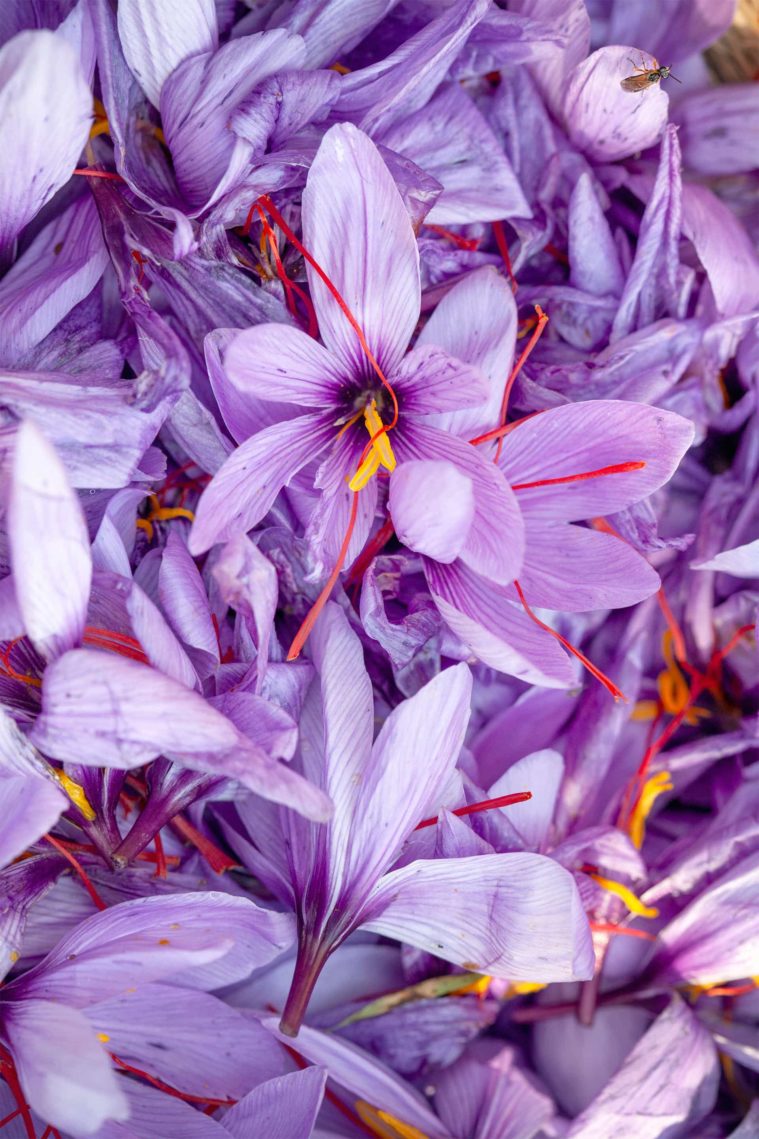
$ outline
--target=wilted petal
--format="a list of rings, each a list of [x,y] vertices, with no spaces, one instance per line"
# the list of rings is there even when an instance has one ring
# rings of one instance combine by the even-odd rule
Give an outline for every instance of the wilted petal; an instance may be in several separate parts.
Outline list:
[[[570,139],[590,157],[599,161],[612,161],[629,156],[654,144],[660,137],[667,121],[669,99],[661,84],[653,85],[644,92],[632,93],[623,90],[620,85],[622,80],[633,72],[635,64],[630,63],[631,58],[637,62],[641,52],[635,48],[614,45],[599,49],[578,65],[570,75],[564,103],[564,114]]]
[[[45,30],[21,32],[0,50],[0,152],[6,155],[0,174],[0,254],[6,254],[18,234],[62,185],[69,179],[87,139],[91,123],[92,97],[73,49],[63,38]]]
[[[333,438],[335,433],[334,425],[322,415],[315,414],[275,424],[253,436],[239,447],[226,461],[201,496],[189,540],[189,551],[195,556],[208,550],[214,543],[228,540],[251,529],[269,510],[281,488],[287,485],[297,472],[319,455]]]
[[[218,43],[216,12],[213,0],[173,0],[157,5],[150,0],[128,0],[118,6],[118,29],[124,54],[131,70],[154,107],[159,107],[161,89],[165,80],[184,59],[197,54],[215,50]]]
[[[594,958],[589,928],[572,875],[550,859],[539,855],[518,853],[414,862],[385,876],[369,897],[364,928],[412,944],[465,968],[503,978],[539,982],[585,979],[593,975]]]
[[[236,1139],[249,1139],[254,1135],[265,1136],[269,1139],[302,1139],[311,1134],[322,1102],[327,1073],[324,1068],[311,1067],[260,1083],[225,1114],[223,1120],[224,1128]]]
[[[65,471],[55,451],[32,422],[24,422],[17,431],[8,509],[8,529],[12,561],[17,572],[14,576],[16,597],[28,635],[38,650],[48,659],[53,659],[81,641],[85,624],[91,583],[92,566],[88,531],[78,499],[70,485]]]
[[[49,1124],[82,1136],[92,1135],[108,1120],[125,1121],[129,1114],[127,1101],[104,1047],[98,1040],[94,1030],[80,1010],[50,1001],[32,999],[5,1005],[3,1009],[3,1025],[23,1090],[30,1104]]]
[[[651,494],[670,478],[693,439],[694,428],[691,422],[676,414],[643,404],[615,401],[594,400],[557,407],[521,422],[505,441],[500,463],[511,485],[516,487],[518,501],[527,518],[545,521],[570,521],[611,514]],[[530,487],[526,485],[633,463],[644,463],[643,468],[612,473],[556,485]]]
[[[658,1139],[663,1135],[686,1136],[711,1110],[715,1103],[719,1078],[719,1066],[716,1049],[710,1037],[681,998],[676,997],[634,1048],[620,1070],[569,1129],[568,1139],[604,1139],[620,1130],[634,1139]]]
[[[420,305],[419,255],[411,222],[391,174],[372,141],[352,124],[342,123],[328,130],[312,163],[303,197],[303,243],[333,282],[362,331],[369,347],[386,375],[399,364],[418,320]],[[309,266],[309,282],[322,338],[349,374],[365,375],[369,365],[356,333],[324,283]]]
[[[475,501],[472,480],[451,462],[414,460],[399,465],[393,473],[390,482],[389,508],[396,534],[406,546],[441,563],[452,563],[461,552],[466,542],[475,513]]]

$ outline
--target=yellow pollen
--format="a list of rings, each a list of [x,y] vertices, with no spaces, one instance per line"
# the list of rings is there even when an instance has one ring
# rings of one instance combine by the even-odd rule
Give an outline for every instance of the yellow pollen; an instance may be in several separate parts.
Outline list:
[[[57,770],[53,770],[53,774],[58,783],[86,820],[91,821],[95,819],[96,813],[90,804],[81,785],[74,781],[63,772]]]
[[[658,916],[658,909],[646,906],[629,888],[614,880],[603,877],[595,873],[588,875],[604,889],[620,898],[631,912],[636,915],[647,918],[654,918]]]
[[[639,850],[642,846],[645,834],[645,827],[646,821],[656,800],[661,794],[673,790],[674,786],[669,773],[661,770],[648,778],[631,813],[627,828],[632,841]]]
[[[335,71],[339,74],[344,75],[349,74],[351,69],[340,63],[338,62],[331,64],[329,68],[330,69]]]
[[[382,432],[383,424],[376,407],[376,401],[372,400],[368,406],[364,408],[364,417],[366,429],[372,441],[371,449],[366,457],[348,484],[351,491],[359,491],[365,487],[381,466],[390,472],[396,468],[396,461],[387,432]]]
[[[418,1129],[400,1120],[388,1112],[375,1108],[364,1100],[357,1100],[354,1105],[356,1112],[363,1122],[381,1139],[429,1139],[426,1135]]]
[[[108,1043],[110,1040],[110,1036],[107,1034],[102,1032],[98,1032],[97,1035],[98,1040],[102,1043]]]
[[[10,952],[9,957],[12,964],[19,960],[20,954],[15,950]]]
[[[170,944],[170,939],[166,938],[162,938],[158,940],[157,944],[160,946],[165,946]]]
[[[527,982],[514,982],[509,986],[508,995],[511,996],[524,995],[540,991],[547,987],[547,983]]]

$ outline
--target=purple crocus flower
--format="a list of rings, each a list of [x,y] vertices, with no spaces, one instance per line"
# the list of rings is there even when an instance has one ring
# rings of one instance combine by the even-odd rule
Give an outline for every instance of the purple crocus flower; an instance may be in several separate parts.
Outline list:
[[[335,803],[334,821],[322,827],[301,823],[293,812],[274,814],[253,804],[245,815],[251,839],[260,849],[253,862],[274,891],[296,909],[300,941],[294,978],[282,1020],[283,1031],[296,1033],[325,960],[357,926],[406,941],[461,965],[500,976],[556,980],[588,975],[593,971],[589,933],[572,877],[552,860],[530,854],[414,861],[392,870],[406,839],[424,817],[434,816],[452,780],[468,717],[471,677],[464,665],[447,670],[390,714],[374,744],[371,683],[363,665],[361,647],[338,607],[330,604],[316,623],[310,646],[319,679],[308,695],[301,725],[300,763],[303,771],[327,791]]]
[[[346,531],[353,534],[342,559],[350,562],[363,548],[377,507],[379,468],[391,474],[404,459],[445,459],[460,468],[475,490],[465,561],[500,582],[512,581],[521,560],[522,528],[514,498],[499,470],[467,445],[426,422],[428,416],[479,404],[488,393],[479,371],[429,343],[406,352],[420,313],[419,253],[412,226],[396,185],[374,144],[359,129],[345,123],[328,131],[310,170],[303,202],[303,243],[339,291],[342,305],[309,262],[307,272],[323,346],[292,326],[261,324],[236,336],[224,355],[224,369],[239,402],[262,400],[318,409],[306,415],[284,418],[252,435],[226,462],[201,497],[189,546],[195,554],[256,524],[271,507],[280,489],[312,462],[316,468],[308,480],[316,492],[307,500],[307,533],[318,574],[336,564]],[[499,540],[502,533],[510,534],[506,546]]]

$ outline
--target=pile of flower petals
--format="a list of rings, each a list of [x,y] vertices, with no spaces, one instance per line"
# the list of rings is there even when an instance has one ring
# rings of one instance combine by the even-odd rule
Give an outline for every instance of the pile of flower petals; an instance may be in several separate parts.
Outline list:
[[[0,13],[0,897],[0,1139],[339,1139],[748,1139],[759,1134],[759,483],[759,87],[716,84],[702,54],[732,23],[736,1],[561,0],[5,0]]]

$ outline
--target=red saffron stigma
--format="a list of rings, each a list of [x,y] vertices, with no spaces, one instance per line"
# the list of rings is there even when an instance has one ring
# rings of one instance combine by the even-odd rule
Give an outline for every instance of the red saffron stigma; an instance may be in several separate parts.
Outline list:
[[[142,1078],[162,1092],[190,1104],[204,1104],[215,1107],[232,1106],[238,1101],[232,1099],[215,1099],[211,1097],[194,1095],[182,1092],[161,1080],[142,1070],[131,1065],[113,1053],[110,1053],[111,1059],[123,1070]]]
[[[552,256],[556,260],[563,264],[568,265],[569,263],[569,259],[566,253],[558,248],[557,246],[550,242],[543,247],[544,251]]]
[[[540,306],[536,304],[535,308],[538,319],[535,329],[513,368],[511,373],[507,380],[504,390],[499,417],[499,426],[505,426],[510,395],[514,384],[523,366],[540,338],[549,319]],[[497,464],[501,454],[503,445],[503,434],[498,439],[494,460]]]
[[[597,932],[605,932],[611,934],[631,936],[651,941],[656,941],[656,935],[646,931],[618,926],[611,923],[590,921],[589,925],[592,931]]]
[[[462,250],[471,251],[476,251],[479,247],[480,243],[479,239],[473,238],[467,238],[439,225],[425,222],[423,227],[432,231],[443,237]]]
[[[532,793],[528,791],[509,794],[489,799],[454,809],[451,813],[457,816],[461,817],[488,810],[513,805],[517,803],[529,801],[532,797]],[[438,815],[424,820],[415,826],[415,831],[438,823]]]
[[[682,665],[688,664],[684,634],[676,620],[662,587],[657,591],[657,599],[668,627],[671,633],[675,658]]]
[[[492,227],[497,247],[504,262],[508,277],[511,283],[512,291],[516,294],[518,284],[514,274],[506,237],[502,221],[493,221]]]
[[[540,620],[527,603],[519,583],[516,579],[513,583],[525,612],[540,628],[549,633],[556,639],[573,655],[581,662],[584,666],[610,693],[616,700],[625,699],[624,695],[618,687],[578,649],[559,633],[544,622]]]
[[[166,879],[168,876],[167,862],[162,840],[158,831],[154,837],[154,843],[156,870],[153,876],[157,878]]]
[[[8,677],[37,688],[41,688],[42,682],[39,678],[35,677],[28,673],[23,674],[14,669],[10,661],[10,657],[14,647],[24,639],[23,635],[13,639],[8,643],[0,656],[0,666]]]
[[[198,830],[187,820],[180,815],[176,815],[170,820],[170,824],[179,835],[198,849],[203,855],[211,868],[215,873],[220,874],[231,869],[239,868],[239,862],[228,855]]]
[[[81,880],[84,886],[97,908],[101,911],[105,911],[108,907],[97,892],[86,872],[74,855],[60,842],[48,833],[42,836],[57,852],[67,860]]]
[[[295,296],[299,297],[304,306],[307,315],[308,325],[308,334],[314,338],[318,337],[318,324],[315,311],[311,300],[300,286],[288,277],[280,255],[275,231],[264,214],[259,210],[263,230],[280,280],[285,290],[287,307],[293,316],[298,318],[298,310]]]
[[[149,659],[138,641],[131,636],[101,627],[95,626],[86,626],[82,640],[83,644],[98,647],[144,664],[149,664]]]
[[[30,1110],[21,1087],[12,1056],[4,1047],[0,1046],[0,1073],[6,1081],[17,1104],[18,1108],[3,1121],[2,1126],[18,1115],[22,1117],[28,1139],[36,1139],[36,1133]]]
[[[297,659],[319,615],[330,596],[347,556],[350,543],[356,523],[358,510],[359,491],[354,491],[348,524],[345,533],[335,565],[326,583],[297,632],[286,657],[288,662]]]
[[[90,168],[79,168],[72,171],[73,175],[78,175],[117,181],[123,182],[126,180],[119,174],[114,172],[102,171]]]
[[[347,579],[350,584],[357,584],[361,582],[366,571],[373,560],[382,550],[394,535],[394,528],[392,520],[388,518],[366,545],[350,568]]]
[[[612,465],[591,471],[553,478],[543,479],[525,483],[512,484],[512,490],[516,491],[564,484],[593,479],[600,477],[621,473],[627,473],[645,468],[646,463],[642,461],[632,461]]]

